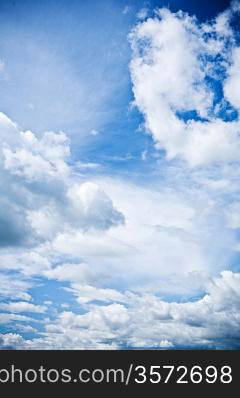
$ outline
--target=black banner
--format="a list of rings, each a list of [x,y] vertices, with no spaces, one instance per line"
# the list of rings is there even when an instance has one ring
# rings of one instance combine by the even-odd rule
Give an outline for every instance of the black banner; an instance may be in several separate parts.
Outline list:
[[[131,350],[127,351],[0,351],[0,392],[9,394],[13,391],[32,393],[40,391],[59,391],[64,394],[72,393],[80,395],[84,392],[90,393],[94,391],[103,392],[121,392],[125,394],[132,391],[136,394],[143,392],[158,394],[165,392],[175,392],[184,393],[201,392],[214,393],[220,391],[224,393],[231,393],[240,387],[240,376],[239,367],[240,351],[170,351]]]

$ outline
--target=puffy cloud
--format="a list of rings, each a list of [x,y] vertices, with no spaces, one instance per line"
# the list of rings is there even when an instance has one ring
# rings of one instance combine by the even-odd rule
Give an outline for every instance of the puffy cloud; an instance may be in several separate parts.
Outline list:
[[[11,329],[18,332],[23,333],[34,333],[34,334],[38,332],[39,331],[35,328],[29,325],[15,323],[15,324],[7,326],[10,331]]]
[[[0,202],[0,246],[24,246],[34,245],[51,237],[65,229],[99,229],[104,230],[124,222],[124,217],[114,206],[111,200],[98,185],[88,182],[82,182],[75,178],[67,161],[70,152],[69,141],[64,133],[45,132],[42,136],[38,137],[30,131],[21,132],[16,124],[11,121],[7,116],[0,113],[0,136],[3,144],[0,154],[1,195]]]
[[[34,320],[34,319],[31,318],[23,315],[10,314],[6,313],[1,313],[0,316],[0,324],[4,324],[5,325],[15,321],[19,322],[30,322]]]
[[[79,185],[71,184],[66,191],[65,202],[66,213],[61,215],[59,209],[59,222],[58,233],[46,242],[31,249],[23,248],[13,253],[9,249],[2,252],[0,259],[4,270],[18,271],[25,282],[29,278],[39,276],[46,279],[58,280],[59,288],[63,288],[75,298],[74,310],[70,301],[68,311],[46,320],[46,330],[40,333],[40,337],[22,341],[18,346],[29,349],[40,348],[48,349],[53,348],[68,349],[83,348],[119,348],[123,346],[167,348],[182,345],[214,345],[221,329],[222,344],[230,344],[227,334],[227,312],[232,306],[230,291],[238,286],[237,274],[224,274],[222,278],[210,281],[209,275],[215,275],[226,267],[231,255],[232,233],[224,214],[225,205],[214,200],[215,190],[210,191],[194,186],[186,188],[183,177],[175,176],[177,184],[171,175],[172,184],[169,188],[169,179],[161,180],[161,187],[155,186],[150,189],[141,187],[115,179],[100,178],[85,187],[79,192]],[[90,221],[88,229],[82,226],[76,229],[74,221],[69,222],[70,227],[64,225],[69,204],[77,209],[73,213],[77,216],[81,212],[83,221],[92,214],[97,217],[98,213],[87,213],[98,206],[98,193],[101,202],[110,197],[120,213],[125,215],[125,224],[121,222],[113,228],[93,228]],[[175,300],[171,303],[164,301],[164,296],[182,296],[186,298],[201,294],[204,290],[205,298],[194,302],[179,303]],[[232,330],[231,338],[235,345],[235,335],[238,324],[235,311],[230,321]],[[227,304],[227,309],[222,309],[219,314],[219,299],[220,295]],[[76,305],[84,313],[80,315],[73,313]],[[10,277],[5,285],[5,289],[13,283]],[[99,192],[99,185],[104,193],[103,200]],[[15,289],[8,293],[15,298]],[[237,306],[238,297],[233,297]],[[223,292],[229,292],[223,296]]]
[[[16,124],[11,121],[7,116],[0,112],[0,136],[2,144],[0,152],[0,169],[1,187],[0,210],[0,247],[11,245],[19,246],[24,244],[30,237],[31,229],[25,218],[25,210],[28,206],[31,199],[31,195],[28,195],[24,186],[19,186],[9,173],[5,172],[4,165],[3,147],[5,142],[8,142],[8,145],[14,145],[18,142],[19,136],[18,130]]]
[[[16,313],[28,312],[37,313],[42,313],[46,311],[47,307],[46,306],[31,304],[33,303],[19,301],[18,302],[4,303],[0,303],[0,309],[2,310],[11,312]]]
[[[21,335],[14,333],[10,333],[2,335],[1,336],[1,342],[2,346],[7,347],[17,347],[21,349],[21,347],[24,341],[23,337]]]
[[[21,147],[13,150],[7,146],[3,148],[4,164],[4,168],[12,174],[22,176],[31,181],[47,178],[64,178],[68,172],[68,167],[64,160],[69,154],[68,139],[64,133],[54,134],[56,133],[50,132],[44,133],[43,137],[39,140],[30,130],[25,132],[20,132],[21,143]]]
[[[156,16],[138,24],[132,32],[130,38],[133,50],[133,57],[130,66],[135,104],[144,115],[146,128],[152,135],[158,149],[164,149],[168,160],[177,157],[184,159],[191,166],[205,165],[239,160],[240,141],[239,136],[240,125],[238,121],[226,120],[217,109],[215,94],[224,78],[224,73],[229,75],[224,85],[224,91],[226,98],[221,100],[225,107],[227,98],[238,109],[239,102],[237,89],[239,48],[234,48],[232,64],[228,63],[234,42],[234,35],[230,23],[233,11],[228,11],[220,15],[211,23],[199,24],[195,18],[181,12],[173,13],[166,9],[162,9],[157,12]]]
[[[226,267],[231,256],[232,230],[228,228],[228,219],[225,220],[225,207],[213,200],[215,192],[194,187],[186,189],[178,174],[176,187],[172,175],[171,180],[174,187],[169,188],[169,180],[161,181],[161,190],[157,187],[145,188],[117,180],[102,178],[92,183],[94,188],[99,185],[125,217],[125,223],[106,230],[96,229],[65,229],[50,241],[34,248],[2,253],[0,259],[4,269],[19,272],[25,282],[29,278],[39,276],[45,279],[43,283],[47,285],[47,279],[55,280],[69,294],[75,299],[74,310],[71,301],[67,309],[62,315],[56,313],[45,321],[46,329],[40,332],[40,337],[21,341],[17,347],[29,349],[39,348],[80,349],[110,349],[131,346],[165,348],[182,345],[214,345],[219,335],[223,345],[230,345],[230,338],[235,345],[235,334],[239,325],[236,315],[239,298],[236,293],[239,281],[237,274],[225,273],[218,279],[210,279],[209,275],[215,275]],[[84,203],[93,203],[80,191],[79,200],[73,184],[71,201],[81,202],[80,209],[84,209]],[[10,277],[4,287],[12,287],[7,294],[14,298],[20,292],[13,289],[14,281]],[[174,298],[172,304],[163,300],[165,295],[172,297],[184,296],[187,303],[178,303]],[[186,299],[198,295],[205,291],[205,298],[192,302]],[[234,311],[230,320],[226,315],[231,307]],[[228,340],[227,330],[230,323],[232,334]],[[83,314],[79,315],[74,312],[77,305]],[[21,322],[13,319],[8,325]],[[14,330],[9,327],[9,332]]]
[[[66,280],[74,282],[74,278],[81,284],[109,287],[115,285],[117,280],[123,289],[154,289],[162,294],[191,294],[196,290],[201,290],[205,275],[215,274],[224,269],[231,260],[233,246],[235,242],[234,231],[229,229],[222,205],[215,202],[208,193],[198,189],[168,188],[162,180],[161,189],[148,189],[116,180],[102,179],[99,183],[113,200],[117,207],[125,216],[126,223],[108,230],[103,234],[99,231],[60,233],[52,242],[50,250],[61,254],[65,257],[74,256],[74,261],[73,265],[59,266],[46,274],[59,275]],[[129,198],[138,198],[130,201]],[[78,258],[79,265],[75,264]]]
[[[115,330],[125,325],[129,320],[129,315],[127,309],[123,305],[114,303],[106,306],[96,306],[90,311],[85,314],[76,316],[77,315],[70,312],[64,312],[60,315],[59,319],[61,324],[63,328],[70,324],[70,328],[75,327],[86,327],[90,330],[106,330],[110,329],[110,333],[112,329]]]
[[[32,287],[32,283],[31,283],[25,278],[20,274],[4,273],[0,273],[0,297],[7,297],[24,300],[30,300],[31,298],[30,294],[27,291]]]
[[[88,229],[92,227],[100,229],[107,229],[112,226],[124,223],[124,216],[118,211],[113,207],[113,203],[110,199],[105,193],[97,184],[91,182],[87,182],[80,185],[76,185],[71,188],[68,193],[68,196],[72,205],[70,211],[72,214],[72,218],[76,223],[78,225],[82,225],[82,229]]]
[[[111,200],[99,186],[91,182],[86,182],[81,184],[72,184],[67,190],[62,202],[53,201],[42,207],[36,210],[32,210],[28,211],[27,218],[30,224],[40,237],[45,237],[52,238],[56,235],[65,231],[92,230],[106,230],[111,227],[124,223],[124,217],[114,206]]]
[[[65,266],[53,267],[55,254],[47,251],[48,241],[61,233],[68,233],[103,231],[124,223],[124,216],[115,207],[111,199],[97,183],[82,181],[75,174],[67,163],[67,158],[70,152],[69,141],[64,133],[47,132],[38,137],[30,131],[21,132],[16,124],[11,121],[7,116],[0,113],[0,134],[3,144],[0,153],[1,196],[0,201],[0,247],[4,248],[1,252],[0,297],[23,300],[31,300],[28,290],[36,283],[31,278],[36,275],[61,281],[61,274]],[[2,304],[1,309],[14,312],[44,312],[47,307],[21,302]],[[72,282],[74,276],[80,283],[79,270],[72,265],[68,270],[69,274],[67,280]],[[88,292],[82,293],[86,301],[95,295],[103,297],[101,290],[96,292]],[[112,295],[111,288],[107,294]],[[46,247],[41,246],[46,241]]]
[[[75,264],[69,263],[71,264],[61,264],[54,268],[50,268],[46,270],[43,270],[43,274],[48,278],[51,279],[55,279],[61,281],[82,282],[82,281],[86,282],[87,280],[91,279],[91,269],[85,264],[79,263]]]
[[[107,288],[103,289],[104,288],[96,288],[95,286],[87,285],[82,285],[74,283],[73,282],[71,291],[77,296],[77,302],[80,304],[84,304],[92,301],[113,302],[123,302],[123,303],[127,301],[126,297],[120,292],[116,290]]]
[[[37,348],[47,349],[52,348],[65,349],[69,348],[82,349],[87,347],[91,349],[102,348],[110,349],[124,347],[152,347],[165,349],[176,346],[189,345],[187,346],[205,345],[211,347],[225,348],[239,345],[238,339],[240,323],[239,309],[240,305],[240,274],[229,271],[224,271],[219,278],[213,278],[206,287],[206,294],[198,300],[181,303],[174,302],[167,302],[156,296],[143,294],[144,295],[130,294],[126,295],[126,305],[115,303],[103,306],[90,305],[84,314],[79,315],[69,311],[60,313],[55,321],[47,323],[42,337],[29,340],[18,339],[15,343],[17,348],[23,347],[32,349]],[[8,334],[0,337],[4,345],[9,345]]]

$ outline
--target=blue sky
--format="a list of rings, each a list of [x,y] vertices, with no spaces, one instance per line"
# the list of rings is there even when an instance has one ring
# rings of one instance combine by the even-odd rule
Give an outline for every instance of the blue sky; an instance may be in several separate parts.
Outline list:
[[[160,6],[169,5],[175,12],[180,8],[203,19],[211,17],[223,9],[229,2],[212,1],[208,7],[192,1],[152,2],[136,1],[129,4],[124,1],[90,1],[86,2],[76,1],[47,1],[35,2],[31,1],[1,1],[1,24],[1,59],[6,63],[5,78],[1,78],[1,109],[24,129],[31,129],[39,133],[44,130],[66,130],[73,137],[74,151],[82,151],[86,158],[86,146],[90,156],[96,157],[99,151],[109,156],[115,153],[125,152],[123,141],[127,140],[129,151],[138,154],[148,141],[146,137],[139,134],[133,137],[128,132],[137,130],[141,119],[139,113],[129,110],[129,105],[132,100],[131,80],[128,71],[128,66],[131,53],[127,35],[137,20],[137,12],[143,8],[149,8],[149,12]],[[101,131],[105,139],[93,139],[89,134],[92,130]]]
[[[1,1],[0,6],[0,132],[1,139],[0,166],[0,344],[3,348],[78,349],[154,348],[159,349],[190,348],[237,348],[239,344],[240,273],[239,266],[240,193],[239,188],[240,160],[239,122],[240,98],[238,93],[240,60],[239,33],[239,1],[211,1],[207,4],[195,1],[58,1]]]

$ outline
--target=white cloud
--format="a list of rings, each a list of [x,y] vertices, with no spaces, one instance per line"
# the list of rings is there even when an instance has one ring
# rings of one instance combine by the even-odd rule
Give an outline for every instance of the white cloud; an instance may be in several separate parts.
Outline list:
[[[93,129],[90,131],[90,135],[95,136],[99,135],[99,131],[95,129]]]
[[[170,341],[166,340],[162,340],[159,342],[154,342],[151,340],[139,340],[132,338],[131,341],[131,347],[142,348],[161,348],[168,349],[173,347],[173,345]]]
[[[0,309],[2,310],[11,312],[16,313],[28,312],[37,313],[42,313],[46,311],[47,310],[47,306],[37,305],[27,302],[23,302],[17,301],[19,302],[4,303],[0,303]]]
[[[204,327],[205,319],[216,312],[217,295],[209,290],[209,297],[197,303],[180,304],[176,302],[171,304],[159,299],[156,295],[185,296],[197,295],[208,289],[209,277],[225,269],[232,254],[233,236],[224,213],[225,205],[215,199],[215,189],[210,190],[204,179],[213,177],[207,173],[191,174],[179,168],[161,178],[161,183],[143,187],[117,179],[101,177],[90,182],[83,182],[69,176],[63,187],[52,194],[51,187],[54,182],[38,186],[44,192],[30,192],[36,202],[26,212],[32,229],[43,238],[31,248],[20,248],[12,252],[10,248],[1,253],[0,259],[3,269],[18,273],[17,282],[9,275],[4,286],[3,296],[28,300],[31,296],[24,296],[32,282],[30,278],[38,276],[64,283],[67,293],[73,295],[75,302],[86,314],[76,316],[70,306],[64,316],[51,321],[46,319],[46,331],[41,333],[41,337],[19,342],[19,347],[34,348],[117,348],[122,344],[148,346],[164,348],[180,344],[187,344],[192,340],[194,344],[214,344],[213,334],[218,335],[214,323],[220,322],[225,331],[225,309],[221,314],[221,320],[212,315],[213,322]],[[13,175],[14,181],[20,181],[25,188],[25,177]],[[101,305],[94,305],[95,301],[101,301]],[[182,335],[175,335],[180,328]],[[65,317],[70,322],[66,327]],[[195,333],[196,325],[200,325]]]
[[[149,10],[146,8],[142,8],[137,14],[137,18],[140,20],[144,20],[148,15]]]
[[[46,300],[45,302],[44,300],[44,305],[49,306],[50,306],[54,303],[50,300]]]
[[[13,150],[7,146],[3,148],[4,164],[5,169],[16,175],[23,176],[28,180],[32,181],[44,178],[65,178],[68,172],[68,167],[65,161],[70,152],[67,136],[63,133],[58,134],[51,132],[46,132],[40,140],[30,131],[20,132],[21,146]]]
[[[61,308],[66,308],[64,309],[69,308],[70,305],[67,303],[62,303],[61,306]]]
[[[1,313],[0,316],[0,324],[9,324],[9,323],[17,321],[18,322],[28,322],[35,321],[31,318],[23,315],[9,314]]]
[[[124,222],[124,216],[117,211],[112,202],[98,185],[88,182],[81,183],[67,163],[67,159],[70,154],[69,140],[64,133],[45,132],[42,136],[38,137],[29,131],[21,132],[16,124],[11,121],[7,116],[0,113],[0,134],[3,144],[0,153],[0,170],[3,187],[0,201],[1,205],[0,216],[0,246],[14,246],[33,245],[41,241],[51,238],[60,231],[72,229],[106,229]]]
[[[143,114],[145,118],[146,129],[150,131],[158,149],[164,149],[168,160],[177,157],[184,159],[190,166],[205,165],[239,160],[240,141],[239,136],[240,125],[238,120],[233,122],[222,120],[221,117],[215,115],[213,106],[214,92],[211,85],[207,83],[206,77],[216,80],[214,84],[224,78],[217,72],[221,68],[228,72],[229,76],[224,86],[224,90],[226,97],[234,106],[239,107],[239,102],[237,88],[238,76],[237,72],[239,48],[234,49],[232,65],[228,68],[229,55],[231,51],[229,43],[233,44],[233,33],[229,24],[232,13],[227,12],[218,16],[213,23],[199,25],[195,19],[179,11],[175,14],[166,9],[160,9],[155,17],[139,23],[132,32],[130,36],[133,51],[133,55],[130,67],[133,85],[134,99],[135,104]],[[183,115],[187,116],[187,112],[194,112],[200,120],[196,120],[194,115],[188,115],[188,120],[184,119]]]
[[[227,219],[228,222],[230,227],[234,229],[239,229],[240,227],[240,203],[238,202],[233,202],[232,204],[227,207],[225,211]]]
[[[88,264],[73,264],[69,263],[71,264],[63,264],[56,267],[48,270],[44,270],[43,273],[47,278],[51,279],[55,279],[59,281],[81,282],[87,280],[91,278],[91,269],[86,265]]]
[[[0,273],[0,297],[6,297],[24,300],[30,300],[31,296],[27,291],[32,287],[32,283],[23,278],[21,274],[14,274],[14,275],[9,273],[5,274],[4,273]]]
[[[224,86],[224,90],[225,96],[234,107],[239,110],[240,108],[240,97],[239,92],[240,78],[239,74],[240,64],[240,48],[234,48],[233,51],[232,58],[232,62],[230,67],[228,70],[228,76],[225,82]]]
[[[16,143],[16,140],[19,141],[17,125],[8,118],[4,113],[0,112],[0,135],[2,143],[6,142],[14,144]]]
[[[131,6],[127,5],[122,9],[122,14],[126,15],[127,14],[131,11]]]
[[[72,231],[77,231],[81,230],[85,231],[90,230],[107,230],[107,229],[124,223],[124,217],[114,206],[111,200],[97,184],[90,182],[86,182],[81,184],[76,184],[72,183],[66,192],[62,202],[53,201],[42,207],[36,210],[28,211],[27,219],[32,227],[40,237],[45,237],[52,238],[60,233]]]
[[[9,346],[17,347],[21,347],[21,346],[24,341],[23,337],[21,335],[14,333],[7,333],[9,334],[0,335],[0,337],[2,341],[2,346],[11,347]]]
[[[240,275],[226,270],[220,277],[212,279],[206,288],[206,292],[202,299],[182,303],[172,302],[167,302],[158,297],[145,294],[141,295],[131,294],[126,296],[127,306],[115,303],[103,306],[91,305],[86,313],[79,315],[69,311],[62,312],[53,322],[49,321],[46,325],[45,330],[41,337],[30,340],[17,339],[15,344],[17,348],[23,347],[32,349],[37,348],[47,349],[51,348],[66,349],[83,349],[87,347],[91,349],[101,348],[106,349],[118,348],[122,346],[142,347],[169,348],[176,346],[186,345],[190,346],[203,345],[211,347],[226,348],[238,343],[238,338],[240,323],[239,309],[240,305]],[[9,345],[8,334],[0,336],[3,345]]]
[[[73,220],[75,219],[76,224],[85,229],[91,228],[91,227],[99,229],[107,229],[112,226],[124,223],[124,216],[118,211],[114,208],[111,200],[105,193],[97,184],[91,182],[87,182],[80,185],[76,185],[71,188],[68,192],[68,197],[71,201],[72,209],[70,209],[70,213],[74,213],[72,215]]]
[[[206,275],[214,275],[225,268],[231,258],[234,241],[234,232],[228,228],[228,222],[224,214],[224,208],[213,200],[212,194],[200,188],[185,189],[181,185],[182,181],[178,178],[179,187],[169,189],[167,183],[162,182],[161,189],[151,187],[151,190],[118,180],[102,179],[98,182],[113,200],[117,207],[125,216],[125,224],[108,230],[104,234],[100,231],[81,231],[59,234],[48,249],[68,257],[73,256],[75,260],[73,265],[60,266],[46,273],[46,274],[67,279],[73,282],[75,277],[81,284],[109,287],[118,280],[123,289],[153,288],[164,294],[192,294],[193,290],[199,290]],[[196,271],[198,278],[193,276]]]
[[[78,169],[81,170],[88,170],[97,169],[101,167],[101,164],[92,162],[83,162],[79,161],[75,163],[74,167],[78,170]]]
[[[147,150],[143,150],[145,151],[142,151],[141,156],[141,160],[145,161],[147,159],[148,155],[148,151]]]
[[[116,290],[107,288],[103,289],[104,288],[96,288],[95,286],[87,285],[82,285],[74,283],[73,282],[71,291],[77,296],[77,301],[79,304],[83,304],[96,300],[104,302],[123,302],[123,303],[127,301],[126,297],[123,294]]]
[[[32,333],[36,334],[38,331],[37,329],[32,327],[33,326],[28,325],[15,323],[14,325],[9,325],[8,327],[9,331],[11,329],[15,331],[17,331],[21,333]]]

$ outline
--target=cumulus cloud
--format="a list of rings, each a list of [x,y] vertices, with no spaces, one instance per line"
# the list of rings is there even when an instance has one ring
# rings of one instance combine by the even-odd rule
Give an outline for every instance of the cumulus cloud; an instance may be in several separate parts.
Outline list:
[[[2,346],[7,347],[17,347],[21,349],[22,346],[24,341],[23,337],[18,334],[14,333],[7,333],[9,334],[2,335],[1,338],[1,342]]]
[[[62,201],[53,200],[40,208],[28,211],[27,218],[32,228],[37,233],[39,237],[47,237],[51,239],[58,234],[65,231],[92,230],[106,230],[111,227],[124,223],[124,217],[114,206],[111,200],[99,186],[91,182],[85,182],[81,184],[72,184],[67,190],[62,200]]]
[[[84,304],[92,301],[113,302],[126,302],[127,300],[124,294],[116,290],[107,288],[96,288],[95,286],[87,285],[82,285],[74,283],[73,282],[71,290],[73,294],[77,297],[77,302],[80,304]]]
[[[203,345],[214,348],[217,339],[219,348],[226,348],[233,345],[238,346],[238,335],[240,324],[239,310],[240,306],[240,274],[225,270],[220,277],[212,279],[206,289],[205,295],[200,299],[183,303],[167,302],[153,295],[138,295],[134,294],[126,295],[126,305],[114,303],[103,306],[91,305],[85,314],[79,315],[69,311],[62,312],[54,322],[47,323],[42,337],[31,340],[25,340],[19,337],[11,343],[18,348],[22,347],[31,349],[38,348],[47,349],[51,348],[66,349],[102,348],[110,349],[124,347],[151,347],[164,349],[184,345]],[[12,334],[1,334],[0,338],[3,345],[10,345]]]
[[[42,136],[38,137],[30,131],[20,131],[17,125],[1,112],[0,117],[0,134],[2,142],[2,148],[0,152],[1,193],[0,228],[0,246],[14,246],[33,245],[50,237],[65,229],[106,229],[124,222],[124,216],[116,210],[111,200],[98,185],[88,182],[74,181],[74,176],[67,162],[67,158],[70,154],[69,140],[64,133],[45,132]]]
[[[212,22],[200,24],[196,18],[182,12],[173,13],[166,9],[161,9],[156,13],[155,17],[139,23],[132,32],[130,36],[133,51],[133,55],[130,67],[133,86],[134,100],[135,104],[144,115],[146,129],[152,134],[157,148],[165,150],[167,159],[172,159],[176,157],[183,159],[191,166],[206,165],[239,160],[239,151],[240,147],[239,134],[240,125],[238,120],[227,119],[218,111],[220,103],[217,107],[215,93],[220,84],[226,96],[221,99],[221,104],[226,108],[228,100],[238,110],[239,104],[237,88],[238,78],[239,50],[234,40],[234,33],[230,24],[233,13],[233,9],[221,14]],[[235,112],[230,107],[229,112]]]
[[[54,232],[50,240],[50,230],[47,226],[52,222],[51,216],[34,220],[39,229],[40,222],[46,222],[46,234],[49,238],[47,242],[30,249],[23,248],[14,253],[10,250],[0,255],[1,268],[6,271],[19,272],[26,278],[37,276],[69,284],[73,294],[80,297],[87,302],[93,297],[97,300],[110,301],[111,295],[123,303],[123,299],[113,286],[121,286],[121,290],[147,290],[169,295],[190,295],[200,293],[208,275],[214,275],[224,269],[231,262],[232,248],[235,244],[235,232],[230,228],[228,219],[225,215],[225,206],[214,201],[211,192],[197,189],[168,188],[168,182],[161,182],[161,190],[152,188],[151,190],[121,181],[101,178],[93,186],[101,186],[108,197],[112,198],[117,208],[125,217],[125,223],[105,230],[90,227],[86,228],[68,228],[64,226],[64,217],[59,218],[58,235]]]
[[[28,312],[37,313],[42,313],[46,311],[47,307],[46,306],[31,304],[33,303],[19,301],[18,302],[4,303],[0,303],[0,309],[2,310],[11,312],[16,313]]]
[[[100,229],[107,229],[112,226],[124,223],[124,216],[120,212],[115,209],[111,200],[105,193],[97,184],[91,182],[87,182],[79,186],[78,185],[73,186],[68,192],[68,196],[72,206],[70,210],[72,213],[72,219],[76,221],[77,226],[82,224],[82,228],[87,229],[94,227]],[[79,215],[79,219],[76,219],[76,215]]]
[[[102,178],[99,183],[113,200],[117,207],[125,216],[126,223],[108,230],[103,234],[99,231],[84,233],[80,232],[59,234],[52,242],[52,249],[66,257],[74,256],[75,261],[73,265],[59,270],[63,278],[73,274],[77,281],[91,285],[102,287],[100,283],[112,287],[117,279],[123,289],[153,288],[164,294],[191,294],[192,290],[201,289],[202,283],[206,275],[213,275],[226,268],[226,264],[230,263],[235,240],[234,231],[228,227],[228,222],[224,214],[225,207],[215,202],[208,192],[198,188],[194,189],[173,188],[169,190],[168,185],[161,181],[161,189],[148,189],[124,182]],[[80,264],[76,266],[76,258]],[[193,274],[198,273],[197,279]],[[138,198],[130,201],[129,198]]]
[[[6,297],[24,300],[30,300],[31,296],[28,292],[32,286],[32,283],[25,278],[20,274],[16,273],[16,274],[0,272],[0,297]]]
[[[45,330],[37,333],[41,336],[26,340],[18,333],[15,348],[61,348],[91,348],[112,349],[124,346],[165,348],[192,343],[196,345],[213,345],[221,330],[222,340],[229,344],[226,331],[228,326],[226,313],[231,308],[237,309],[239,299],[237,294],[231,296],[231,291],[237,291],[238,281],[237,274],[223,274],[219,281],[211,278],[226,267],[234,241],[228,219],[223,210],[224,205],[214,199],[215,191],[196,186],[189,188],[184,185],[184,178],[175,175],[176,185],[169,186],[169,181],[174,182],[172,175],[161,180],[161,187],[152,185],[151,189],[111,178],[100,178],[90,181],[79,181],[69,173],[60,181],[56,175],[38,175],[36,180],[29,179],[29,175],[4,168],[2,172],[23,190],[20,202],[16,202],[7,190],[8,202],[25,210],[25,220],[35,235],[35,245],[29,247],[19,246],[17,251],[5,248],[0,257],[2,271],[0,291],[6,302],[1,305],[1,310],[10,312],[2,314],[2,324],[9,325],[8,331],[12,332],[13,323],[33,323],[33,319],[17,313],[28,312],[45,314]],[[47,318],[50,307],[30,303],[31,297],[28,292],[37,276],[47,284],[47,280],[57,281],[60,287],[70,294],[83,313],[79,315],[69,306],[68,311],[54,314],[51,321]],[[205,295],[202,299],[194,302],[179,303],[175,301],[169,303],[158,297],[183,295],[187,297],[200,294],[204,291]],[[231,337],[234,341],[238,322],[235,311],[232,319],[228,319],[233,330]],[[12,337],[11,332],[1,336],[3,345],[9,345]],[[20,302],[8,302],[9,298],[20,299]]]
[[[12,174],[22,176],[31,181],[46,178],[59,178],[61,179],[65,177],[68,171],[68,167],[65,161],[70,152],[66,135],[63,133],[56,134],[52,132],[46,132],[40,140],[30,131],[25,132],[20,132],[21,146],[13,150],[6,145],[3,149],[4,163],[4,168]]]

